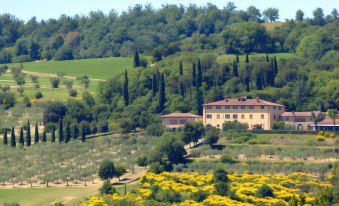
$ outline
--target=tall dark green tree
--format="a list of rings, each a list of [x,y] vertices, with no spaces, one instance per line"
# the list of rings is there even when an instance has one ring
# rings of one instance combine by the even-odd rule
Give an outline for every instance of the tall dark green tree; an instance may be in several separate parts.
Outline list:
[[[266,58],[266,62],[269,62],[269,57],[267,53]]]
[[[182,61],[180,61],[179,68],[180,81],[179,79],[180,83],[180,92],[182,97],[186,96],[185,95],[185,89],[182,77],[183,75],[183,68]]]
[[[11,134],[11,145],[12,147],[16,147],[16,140],[14,127],[12,127]]]
[[[236,62],[234,60],[232,67],[232,73],[233,77],[238,77],[239,76],[238,71],[238,66]]]
[[[47,139],[46,129],[45,131],[44,129],[42,136],[42,142],[46,143]]]
[[[278,67],[277,60],[275,56],[273,58],[273,64],[274,76],[276,76],[277,75],[279,70]]]
[[[31,146],[31,134],[30,127],[30,123],[28,120],[27,124],[26,135],[26,144],[27,146]]]
[[[123,89],[124,101],[125,106],[128,106],[129,104],[129,99],[128,84],[128,77],[127,70],[125,70],[125,76]]]
[[[55,128],[53,125],[51,135],[51,141],[52,143],[55,142],[56,137],[55,134]]]
[[[249,63],[249,56],[250,55],[246,54],[245,63]]]
[[[81,141],[84,142],[86,141],[86,129],[84,124],[82,124],[81,127],[82,127],[81,132]]]
[[[196,66],[195,62],[193,62],[192,67],[192,85],[195,86],[196,86]]]
[[[157,92],[158,92],[158,88],[157,75],[155,74],[153,74],[152,81],[152,96],[155,97]]]
[[[202,68],[200,59],[198,60],[197,69],[197,83],[198,87],[201,87],[202,83],[203,76],[202,73]]]
[[[165,106],[166,99],[165,84],[165,80],[164,73],[162,73],[160,77],[160,88],[159,103],[159,112],[162,112],[164,110]]]
[[[134,68],[139,67],[140,67],[140,62],[139,53],[137,52],[135,52],[134,57]]]
[[[23,147],[24,145],[24,134],[22,126],[20,129],[19,138],[19,142]]]
[[[8,140],[7,133],[7,129],[5,128],[4,132],[3,141],[4,145],[8,145]]]
[[[59,125],[58,132],[59,136],[58,134],[59,142],[60,143],[64,141],[63,124],[62,119],[60,116],[59,121]]]
[[[38,125],[36,122],[35,127],[34,142],[35,144],[39,143],[39,136]]]
[[[238,64],[240,62],[239,58],[239,54],[236,54],[236,60],[235,60]]]
[[[196,84],[196,108],[198,115],[202,115],[203,113],[203,94],[199,87]]]
[[[68,143],[69,142],[71,138],[71,134],[70,123],[68,122],[66,126],[65,137],[65,142]]]

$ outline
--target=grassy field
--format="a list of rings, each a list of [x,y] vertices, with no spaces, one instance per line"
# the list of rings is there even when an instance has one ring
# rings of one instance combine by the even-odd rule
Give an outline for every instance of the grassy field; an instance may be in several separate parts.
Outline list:
[[[109,58],[83,59],[79,60],[58,61],[38,62],[28,62],[23,64],[24,70],[32,72],[36,72],[50,74],[55,74],[58,72],[64,72],[68,76],[76,76],[87,75],[91,78],[104,79],[108,79],[121,72],[132,67],[133,62],[132,58],[128,57],[111,57]],[[15,63],[13,64],[8,64],[9,68],[14,67],[20,64]]]
[[[22,189],[0,189],[0,205],[2,205],[6,202],[13,202],[20,203],[21,206],[46,206],[50,205],[55,202],[63,202],[67,206],[77,206],[82,201],[86,198],[98,194],[98,186],[89,186],[87,187],[62,187],[60,188],[56,187],[44,188]],[[129,191],[136,188],[138,185],[127,185],[127,191]],[[124,186],[118,186],[117,189],[119,193],[124,193]]]

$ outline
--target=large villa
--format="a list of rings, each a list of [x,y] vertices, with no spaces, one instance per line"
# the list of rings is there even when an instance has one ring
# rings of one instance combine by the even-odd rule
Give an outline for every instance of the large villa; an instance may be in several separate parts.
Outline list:
[[[274,122],[282,121],[292,126],[296,130],[315,130],[311,117],[313,112],[285,112],[285,106],[280,104],[275,103],[260,99],[261,98],[250,99],[246,97],[240,97],[236,99],[231,99],[227,98],[223,100],[214,102],[207,103],[203,105],[203,116],[198,116],[194,114],[186,113],[174,113],[161,116],[163,125],[172,130],[176,130],[178,128],[183,126],[188,121],[202,121],[205,126],[209,125],[221,129],[224,122],[230,121],[231,122],[236,121],[242,123],[247,123],[249,129],[260,128],[264,130],[272,130]],[[339,124],[333,125],[330,120],[326,120],[326,124],[322,122],[316,125],[317,129],[329,129],[334,128],[339,129]],[[325,115],[322,113],[317,111],[313,111],[316,116]]]

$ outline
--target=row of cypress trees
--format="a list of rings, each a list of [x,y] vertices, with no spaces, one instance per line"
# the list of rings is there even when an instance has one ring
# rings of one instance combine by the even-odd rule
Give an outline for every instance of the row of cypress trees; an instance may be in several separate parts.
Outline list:
[[[78,133],[78,129],[76,125],[72,128],[74,129],[72,136],[70,125],[70,123],[66,123],[65,134],[64,133],[64,127],[63,123],[62,118],[60,118],[59,123],[58,133],[59,143],[63,142],[67,143],[68,142],[72,139],[78,139],[79,135]],[[19,137],[19,145],[24,146],[26,141],[26,147],[32,146],[31,145],[31,134],[30,123],[28,120],[27,125],[26,136],[24,136],[24,131],[22,127],[20,128]],[[35,127],[34,140],[34,144],[41,142],[47,142],[47,135],[46,130],[44,130],[41,137],[41,141],[40,140],[38,124],[36,122]],[[13,126],[10,135],[10,144],[12,147],[16,147],[17,143],[16,142],[15,130]],[[86,141],[86,129],[84,125],[82,125],[81,128],[81,141],[84,142]],[[8,132],[6,128],[4,131],[3,139],[3,143],[4,145],[8,145]],[[56,140],[55,129],[56,128],[52,127],[51,136],[51,143],[54,143]]]

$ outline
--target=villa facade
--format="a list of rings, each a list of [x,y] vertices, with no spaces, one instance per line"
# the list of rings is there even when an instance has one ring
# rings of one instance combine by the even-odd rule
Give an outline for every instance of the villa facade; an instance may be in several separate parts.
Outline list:
[[[189,113],[173,113],[169,114],[161,116],[162,122],[163,125],[173,131],[175,131],[180,127],[184,126],[187,122],[192,121],[200,121],[202,120],[202,116],[197,115]]]

